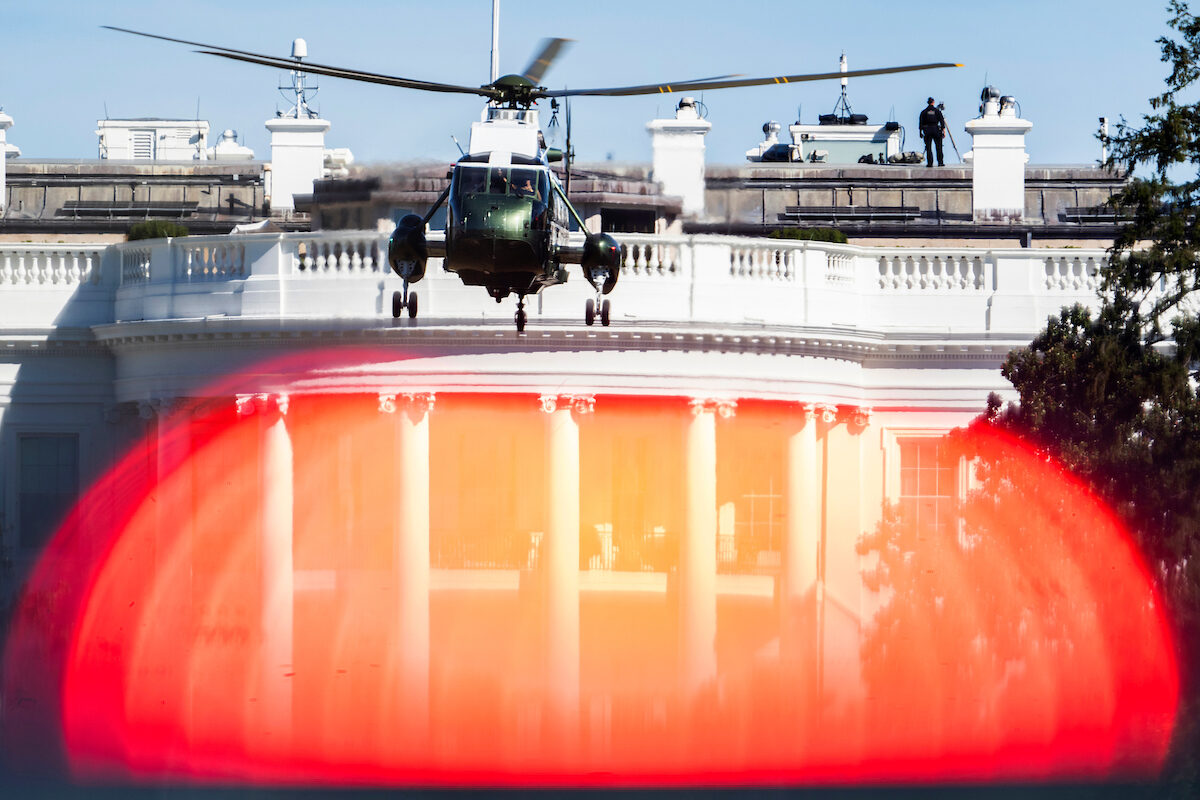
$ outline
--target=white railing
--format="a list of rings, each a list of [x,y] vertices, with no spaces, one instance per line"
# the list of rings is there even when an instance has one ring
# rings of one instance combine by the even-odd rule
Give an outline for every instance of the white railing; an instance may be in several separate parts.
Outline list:
[[[188,282],[229,279],[246,276],[246,246],[236,241],[230,241],[230,237],[187,237],[179,240],[177,252],[179,256],[177,272],[179,279]]]
[[[999,249],[956,247],[869,247],[832,243],[709,235],[618,234],[621,247],[620,280],[612,300],[614,326],[626,322],[719,326],[858,328],[863,330],[1035,333],[1060,306],[1076,302],[1094,305],[1107,253],[1101,249]],[[114,319],[179,319],[209,316],[390,317],[391,293],[400,284],[386,263],[388,235],[370,231],[319,231],[307,233],[210,236],[136,242],[110,246],[0,245],[0,290],[6,286],[69,287],[92,283],[116,286]],[[511,303],[494,304],[479,287],[467,287],[433,259],[419,285],[421,324],[511,322]],[[582,321],[582,308],[592,289],[570,268],[572,280],[539,296],[531,319]]]
[[[64,287],[98,283],[101,277],[100,266],[105,247],[97,245],[84,246],[20,244],[16,245],[0,245],[0,286],[57,286]]]
[[[990,266],[983,255],[932,251],[927,253],[902,253],[882,255],[878,258],[879,288],[882,292],[980,292],[989,286]]]
[[[120,252],[120,282],[122,286],[148,282],[150,278],[150,269],[153,250],[149,243],[143,246],[123,248]]]
[[[1045,289],[1051,292],[1095,292],[1099,289],[1102,279],[1100,271],[1106,259],[1102,256],[1091,254],[1080,255],[1059,253],[1045,258]]]
[[[322,232],[300,236],[291,236],[286,239],[290,246],[293,274],[310,277],[333,276],[351,276],[386,271],[387,235],[353,232],[333,238]]]

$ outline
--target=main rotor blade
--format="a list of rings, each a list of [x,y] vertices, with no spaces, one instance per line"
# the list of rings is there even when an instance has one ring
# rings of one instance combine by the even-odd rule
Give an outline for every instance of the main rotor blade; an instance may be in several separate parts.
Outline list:
[[[499,97],[499,92],[490,86],[470,87],[430,82],[342,68],[307,62],[299,62],[293,59],[265,56],[245,55],[240,53],[209,50],[198,50],[199,53],[288,70],[298,70],[306,73],[397,87],[437,92],[473,94],[493,99]]]
[[[546,38],[540,44],[540,50],[532,59],[522,74],[536,86],[541,84],[542,79],[554,61],[558,57],[572,44],[573,40],[561,38]]]
[[[594,89],[571,89],[538,91],[537,96],[553,97],[576,96],[622,96],[689,91],[710,90],[772,84],[780,84],[885,74],[962,66],[954,63],[931,63],[925,64],[896,67],[783,76],[752,78],[706,80],[702,79],[669,83]]]
[[[202,48],[200,53],[289,70],[298,70],[308,73],[352,80],[427,91],[473,94],[494,99],[499,95],[490,87],[469,87],[411,79],[306,62],[291,58],[270,56],[221,46],[202,43],[112,26],[101,26],[110,30]]]

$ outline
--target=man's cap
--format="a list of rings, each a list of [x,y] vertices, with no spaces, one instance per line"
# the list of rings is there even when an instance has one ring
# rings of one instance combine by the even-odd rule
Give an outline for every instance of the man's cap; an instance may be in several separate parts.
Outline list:
[[[927,103],[934,103],[935,101],[933,97],[929,97],[927,100]]]

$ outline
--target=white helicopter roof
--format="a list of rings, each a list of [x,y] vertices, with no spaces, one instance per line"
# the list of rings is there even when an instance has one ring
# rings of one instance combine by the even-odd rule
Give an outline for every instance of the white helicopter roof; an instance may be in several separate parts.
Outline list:
[[[538,113],[536,109],[519,109],[488,106],[485,110],[481,121],[472,123],[470,140],[468,150],[470,155],[502,151],[534,158],[539,156],[539,130]]]

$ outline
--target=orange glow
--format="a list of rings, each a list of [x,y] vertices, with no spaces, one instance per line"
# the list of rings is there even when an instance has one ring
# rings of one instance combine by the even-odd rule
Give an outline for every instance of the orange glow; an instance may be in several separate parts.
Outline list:
[[[267,408],[241,416],[231,407],[180,414],[142,442],[89,491],[44,555],[22,598],[5,653],[5,739],[10,762],[65,760],[76,779],[376,785],[629,785],[831,783],[1139,777],[1156,775],[1170,739],[1178,690],[1171,638],[1158,601],[1125,531],[1075,479],[1018,443],[985,433],[977,444],[1001,454],[1018,480],[1011,503],[980,507],[942,533],[892,526],[890,574],[879,594],[862,581],[879,559],[855,552],[857,538],[875,528],[870,501],[830,487],[840,510],[827,512],[823,582],[792,603],[779,601],[778,563],[785,533],[781,525],[789,409],[750,403],[718,427],[718,503],[762,494],[761,525],[739,529],[744,554],[720,563],[713,589],[716,677],[686,691],[680,637],[689,624],[677,601],[685,487],[684,432],[690,413],[680,399],[597,398],[596,412],[580,420],[579,697],[562,708],[560,682],[545,667],[557,642],[546,603],[545,542],[530,533],[547,531],[545,418],[532,395],[439,397],[429,422],[431,587],[428,593],[428,690],[404,684],[423,648],[399,622],[397,464],[396,414],[380,413],[375,394],[293,395],[286,419],[294,468],[292,572],[270,578],[264,499],[277,475],[263,471],[265,431],[280,418]],[[822,432],[822,465],[853,470],[850,440]],[[271,622],[264,586],[292,592],[290,633]]]

